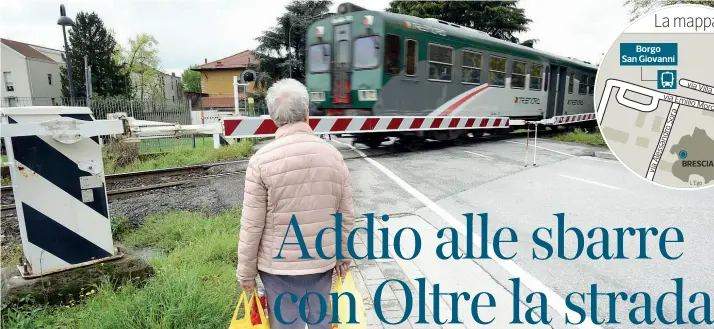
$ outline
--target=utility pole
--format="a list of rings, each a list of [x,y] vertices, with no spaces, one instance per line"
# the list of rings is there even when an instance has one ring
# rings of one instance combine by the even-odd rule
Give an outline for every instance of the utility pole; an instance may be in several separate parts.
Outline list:
[[[88,65],[88,57],[86,54],[84,57],[85,83],[86,95],[86,105],[90,107],[92,89],[91,66]]]

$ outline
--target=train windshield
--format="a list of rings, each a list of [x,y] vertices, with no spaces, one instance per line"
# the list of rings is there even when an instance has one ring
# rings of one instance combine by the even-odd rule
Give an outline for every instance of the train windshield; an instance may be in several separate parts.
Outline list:
[[[375,68],[379,65],[380,45],[380,40],[378,36],[368,36],[355,39],[354,44],[354,54],[353,56],[355,69],[362,69]]]
[[[331,58],[330,45],[328,44],[318,44],[310,47],[309,50],[308,59],[309,63],[308,63],[311,73],[327,72],[329,70]]]

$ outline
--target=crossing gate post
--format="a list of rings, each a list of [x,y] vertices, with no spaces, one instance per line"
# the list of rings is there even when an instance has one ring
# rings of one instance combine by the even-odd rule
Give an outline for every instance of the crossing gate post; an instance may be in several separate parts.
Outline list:
[[[527,136],[526,140],[525,159],[524,167],[525,167],[529,166],[527,165],[528,161],[527,160],[528,156],[528,152],[529,140],[530,127],[529,123],[526,123]]]
[[[102,156],[100,135],[123,134],[122,122],[118,120],[95,120],[90,109],[85,107],[54,107],[19,107],[0,109],[2,124],[1,134],[5,141],[24,256],[18,267],[23,278],[32,278],[114,259],[120,258],[124,255],[114,248],[110,223]]]
[[[534,151],[533,166],[537,166],[536,163],[537,145],[537,141],[538,127],[539,123],[537,122],[533,125],[535,125],[534,144]]]

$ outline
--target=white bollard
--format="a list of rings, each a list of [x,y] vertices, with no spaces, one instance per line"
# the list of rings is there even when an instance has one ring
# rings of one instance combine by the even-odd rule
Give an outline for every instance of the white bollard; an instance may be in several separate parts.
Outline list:
[[[219,134],[213,134],[213,139],[214,149],[219,149],[220,147],[220,138]]]

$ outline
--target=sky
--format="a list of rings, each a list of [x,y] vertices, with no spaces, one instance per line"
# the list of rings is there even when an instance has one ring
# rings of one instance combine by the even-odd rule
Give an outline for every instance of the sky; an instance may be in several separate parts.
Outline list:
[[[169,73],[174,72],[178,75],[191,64],[203,64],[204,60],[213,61],[257,46],[255,39],[264,31],[275,25],[277,17],[285,12],[285,6],[291,0],[66,0],[62,1],[40,0],[0,0],[0,37],[56,49],[63,49],[62,29],[56,23],[59,13],[59,5],[64,4],[69,17],[74,18],[79,11],[96,12],[104,22],[106,27],[112,29],[118,42],[127,47],[129,38],[141,33],[151,33],[157,40],[162,70]],[[598,63],[618,36],[630,23],[623,0],[521,0],[518,6],[525,9],[526,16],[532,20],[529,31],[518,35],[521,40],[534,38],[539,40],[535,48],[556,54]],[[382,10],[388,6],[389,0],[351,0],[354,4],[373,10]],[[343,1],[334,1],[332,11]]]

